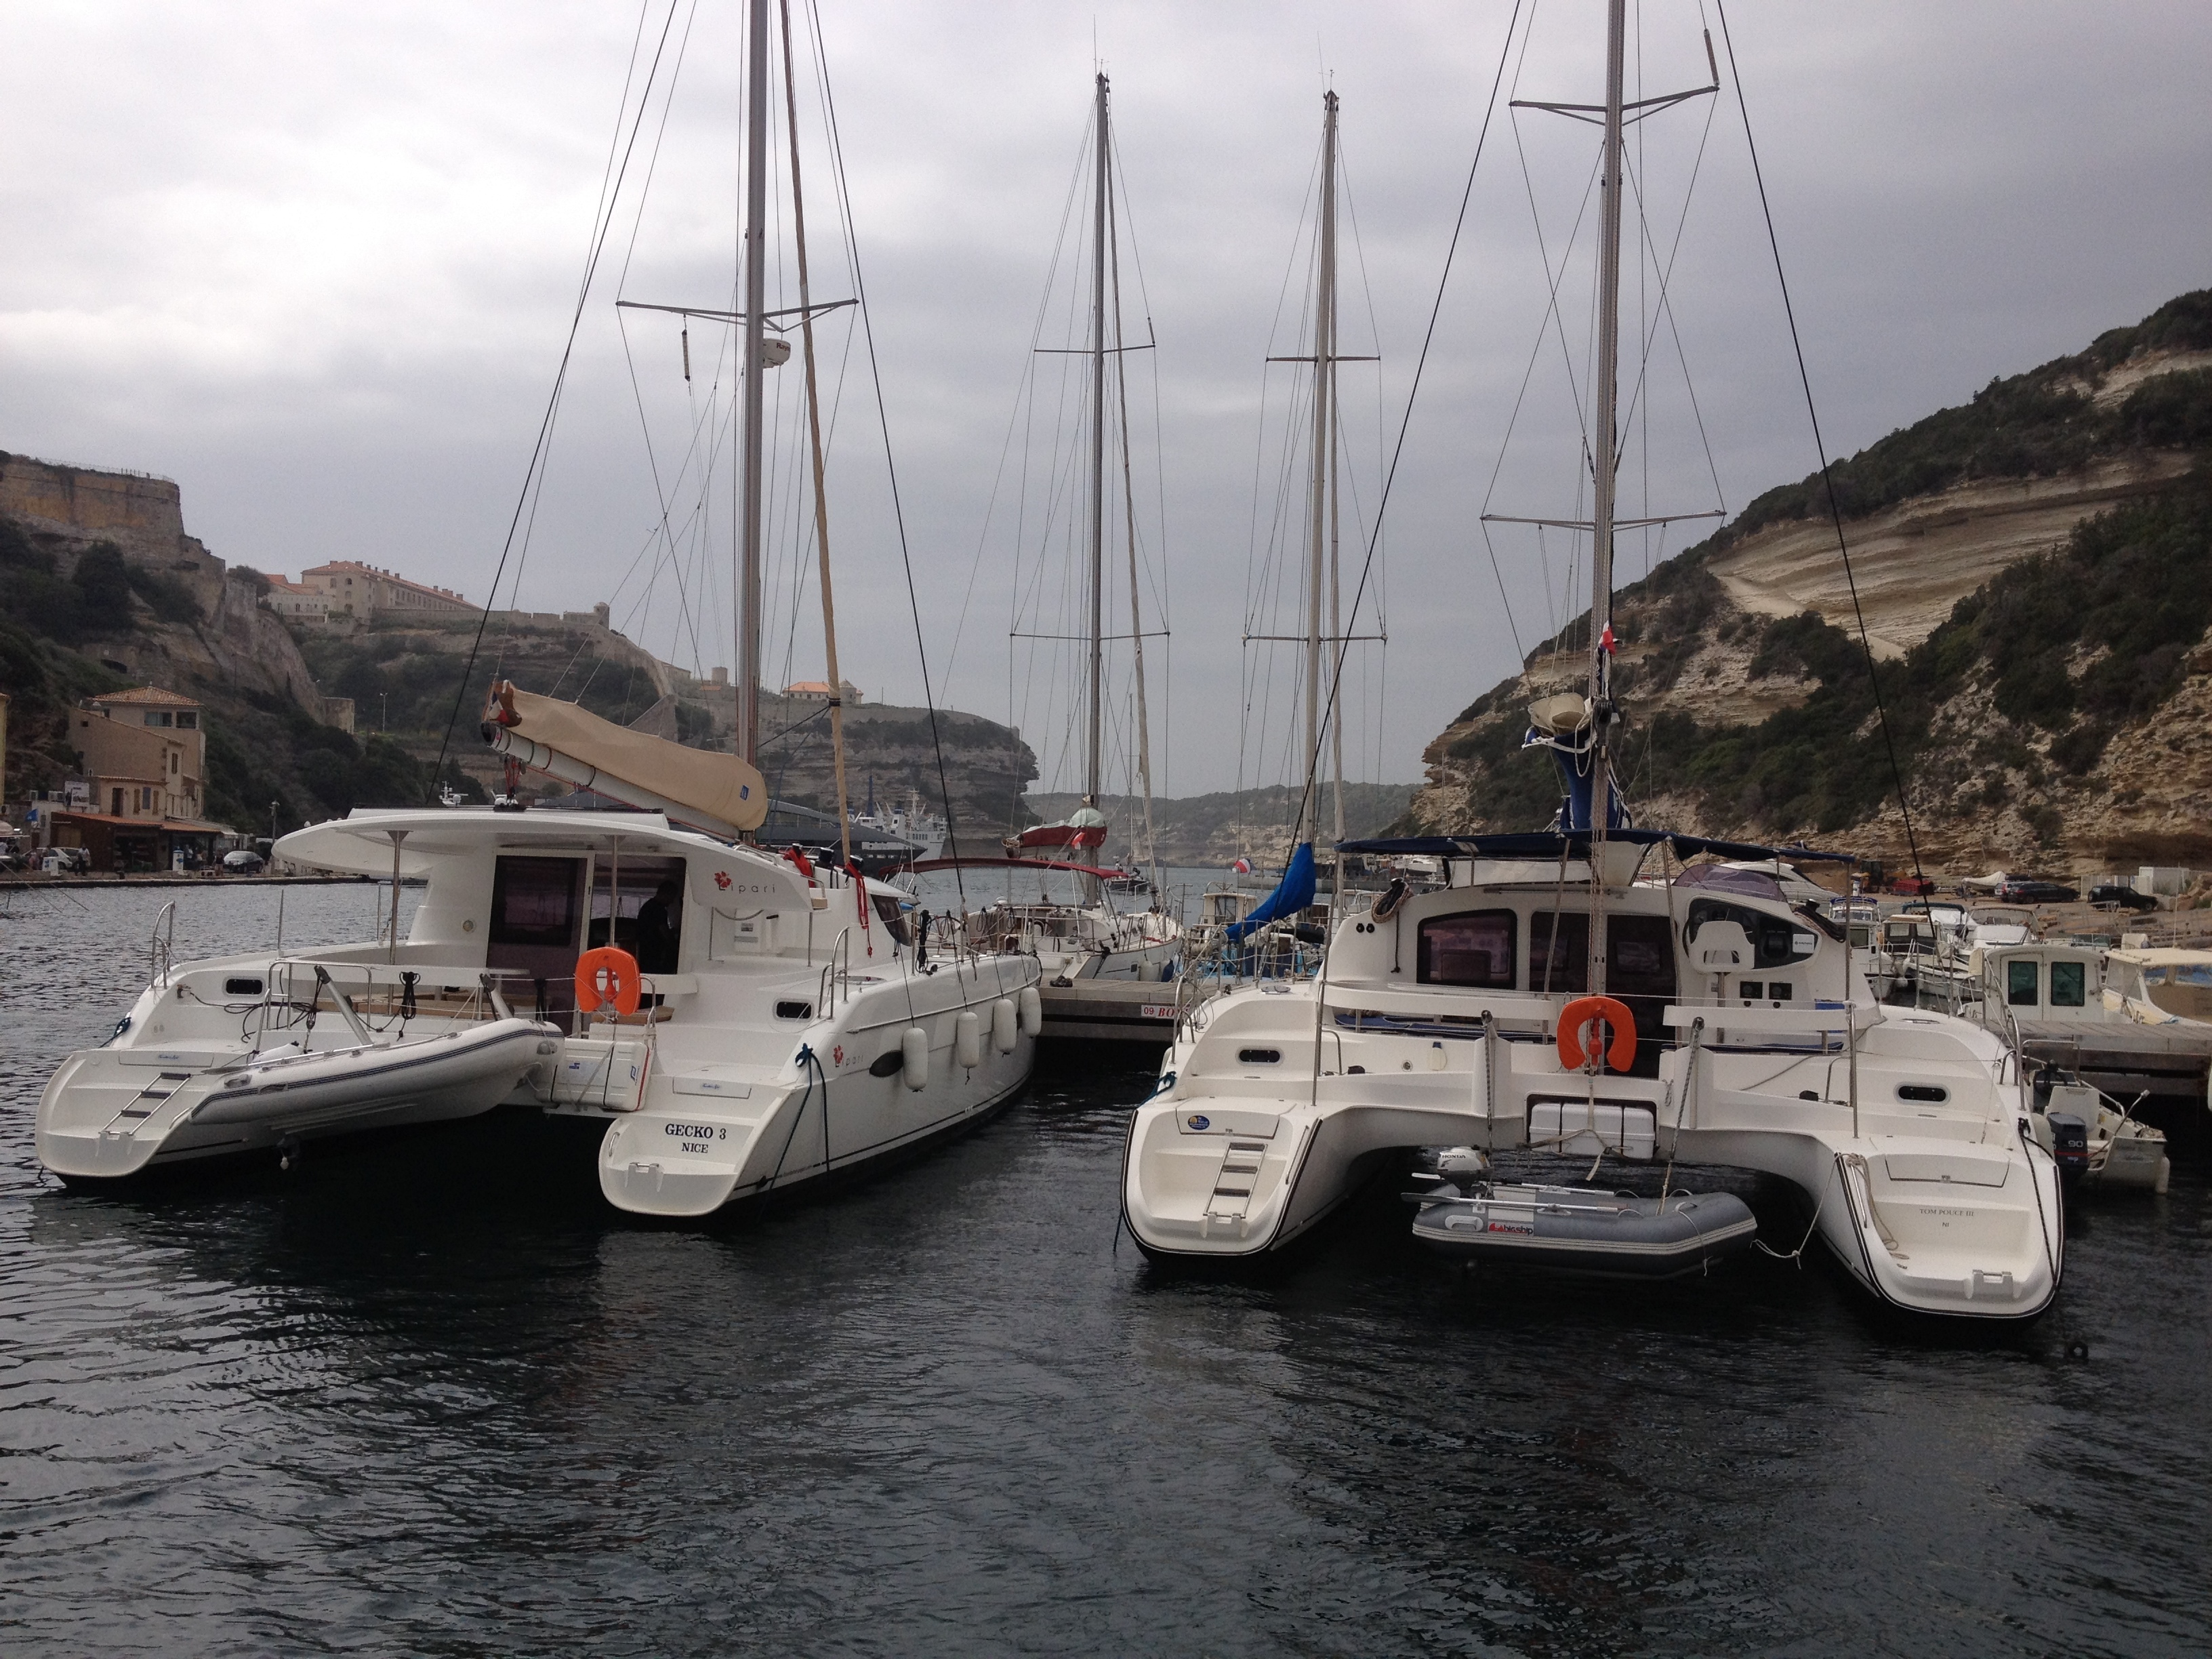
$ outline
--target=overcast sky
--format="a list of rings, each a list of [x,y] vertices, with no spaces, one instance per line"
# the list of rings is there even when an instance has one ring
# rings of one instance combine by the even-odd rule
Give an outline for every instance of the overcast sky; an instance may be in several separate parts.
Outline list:
[[[1303,513],[1282,447],[1301,384],[1267,356],[1295,354],[1322,90],[1340,94],[1349,192],[1343,349],[1382,359],[1345,369],[1349,568],[1405,399],[1513,9],[1508,4],[819,3],[932,669],[942,701],[1022,724],[1056,782],[1072,782],[1071,666],[1030,648],[1010,673],[1010,628],[1053,629],[1067,509],[1039,492],[1072,459],[1051,418],[1070,292],[1061,219],[1085,141],[1095,63],[1111,76],[1127,223],[1126,284],[1159,348],[1132,361],[1133,477],[1150,582],[1164,580],[1173,641],[1152,646],[1156,786],[1173,794],[1283,778],[1296,687],[1240,635],[1297,626],[1266,593],[1269,526]],[[279,573],[354,557],[485,595],[568,331],[611,142],[635,113],[639,9],[618,3],[163,3],[15,7],[0,80],[0,449],[179,479],[189,528],[222,557]],[[1729,21],[1828,447],[1837,454],[2212,281],[2211,7],[1739,3]],[[1588,373],[1594,128],[1502,108],[1494,119],[1358,632],[1389,631],[1347,669],[1347,770],[1379,781],[1415,780],[1425,742],[1583,604],[1559,541],[1494,531],[1510,625],[1478,514],[1576,516],[1578,400]],[[733,0],[680,0],[580,330],[519,589],[526,609],[575,609],[607,599],[635,636],[689,667],[730,662],[728,445],[705,471],[686,448],[726,411],[726,343],[695,323],[689,388],[674,320],[615,312],[614,299],[730,304],[739,174],[740,19]],[[1648,94],[1702,84],[1711,27],[1725,91],[1649,121],[1636,161],[1656,260],[1672,263],[1665,312],[1651,258],[1624,279],[1625,331],[1654,340],[1623,480],[1628,507],[1729,510],[1815,461],[1711,0],[1645,0],[1632,72]],[[920,677],[869,380],[841,313],[822,332],[836,407],[832,530],[845,672],[870,694],[918,701]],[[1587,102],[1602,94],[1600,4],[1548,0],[1516,31],[1507,94]],[[820,673],[811,590],[790,621],[794,491],[779,483],[770,677]],[[801,130],[817,298],[849,293],[817,106],[806,71]],[[651,58],[670,0],[647,0],[642,52]],[[797,363],[774,381],[792,434]],[[1545,256],[1565,271],[1550,335]],[[654,539],[665,507],[678,557]]]

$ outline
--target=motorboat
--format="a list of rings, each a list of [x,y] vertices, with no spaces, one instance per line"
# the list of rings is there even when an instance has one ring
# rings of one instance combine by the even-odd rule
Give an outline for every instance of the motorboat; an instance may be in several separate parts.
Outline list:
[[[602,1193],[620,1210],[696,1217],[729,1205],[860,1173],[971,1127],[1011,1100],[1027,1081],[1042,1022],[1035,960],[921,939],[901,889],[686,829],[659,814],[455,808],[356,811],[283,837],[276,853],[297,868],[427,883],[410,925],[381,939],[309,953],[249,952],[161,969],[104,1046],[70,1056],[47,1086],[38,1112],[39,1154],[68,1178],[120,1176],[149,1167],[373,1127],[465,1115],[501,1104],[606,1124],[596,1161]],[[579,960],[611,950],[636,964],[628,1009],[580,983]]]
[[[2029,1122],[2032,1133],[2052,1156],[2066,1184],[2100,1190],[2136,1190],[2165,1194],[2172,1174],[2164,1133],[2117,1106],[2101,1090],[2048,1065],[2037,1073],[2033,1086],[2033,1115]]]
[[[2159,1027],[2198,1025],[2212,1028],[2212,950],[2138,947],[2113,950],[2105,955],[2106,979],[2100,994],[2106,1007],[2140,1024]]]
[[[1978,989],[1962,1011],[2017,1048],[2028,1060],[2057,1066],[2120,1102],[2186,1097],[2194,1107],[2206,1099],[2208,1073],[2212,1073],[2212,1023],[2170,1012],[2151,1000],[2154,994],[2185,1006],[2191,987],[2171,975],[2201,971],[2212,987],[2212,952],[2159,952],[2203,960],[2145,963],[2146,951],[2109,951],[2094,945],[2054,939],[1975,947],[1969,966]]]

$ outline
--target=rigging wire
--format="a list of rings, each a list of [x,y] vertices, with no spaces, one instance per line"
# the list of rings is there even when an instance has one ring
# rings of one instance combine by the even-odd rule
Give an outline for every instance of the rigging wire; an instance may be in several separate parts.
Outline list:
[[[563,349],[500,556],[487,605],[475,632],[437,757],[426,784],[425,805],[434,799],[474,671],[507,564],[528,507],[531,523],[534,525],[533,483],[542,483],[543,469],[586,305],[613,219],[613,204],[619,196],[650,100],[650,95],[680,1],[671,0],[625,144],[621,137],[622,114],[627,111],[629,92],[635,77],[637,40],[641,40],[651,0],[644,0],[609,156],[599,203],[595,205],[593,233]],[[617,150],[622,157],[618,170],[614,162]]]
[[[1430,318],[1416,362],[1399,431],[1379,497],[1374,529],[1370,533],[1355,592],[1346,614],[1356,620],[1372,571],[1374,558],[1395,477],[1463,229],[1475,179],[1510,55],[1513,35],[1522,13],[1523,0],[1515,0],[1492,87],[1447,251]],[[1339,698],[1344,663],[1349,651],[1349,641],[1339,640],[1328,696],[1328,712],[1333,718]],[[1318,772],[1318,746],[1309,757],[1300,817],[1312,799]]]
[[[841,131],[826,70],[817,0],[806,0],[824,106],[836,195],[841,205],[847,249],[884,441],[886,468],[915,638],[933,748],[940,784],[949,844],[957,847],[957,819],[945,765],[912,562],[889,425],[888,413],[853,222],[848,178],[842,155]],[[958,864],[952,866],[963,913],[968,909],[963,881]]]
[[[1744,125],[1747,146],[1819,459],[1819,466],[1869,674],[1869,684],[1917,878],[1923,874],[1909,804],[1852,568],[1842,515],[1824,442],[1779,249],[1778,240],[1763,180],[1723,3],[1715,2]]]

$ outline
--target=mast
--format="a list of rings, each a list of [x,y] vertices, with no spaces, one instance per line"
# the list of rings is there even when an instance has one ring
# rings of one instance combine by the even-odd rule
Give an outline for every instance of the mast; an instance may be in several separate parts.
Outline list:
[[[1109,80],[1102,72],[1096,76],[1094,224],[1093,235],[1089,575],[1088,744],[1085,803],[1096,809],[1102,792],[1102,704],[1103,556],[1105,504],[1104,481],[1107,250],[1106,242],[1109,158]]]
[[[1136,723],[1136,769],[1143,801],[1146,854],[1157,901],[1160,882],[1149,748],[1149,724],[1139,564],[1135,542],[1133,489],[1126,382],[1127,352],[1116,351],[1115,385],[1123,489],[1123,505],[1128,572]],[[1109,194],[1109,216],[1115,341],[1118,349],[1125,344],[1118,264],[1118,227]]]
[[[769,35],[767,0],[749,0],[746,221],[744,234],[744,382],[741,547],[738,581],[737,732],[740,755],[748,763],[757,764],[761,622],[761,542],[763,501],[764,307]]]
[[[1616,477],[1620,267],[1622,196],[1625,0],[1608,0],[1607,80],[1601,179],[1598,359],[1594,442],[1593,599],[1590,615],[1589,696],[1592,724],[1589,854],[1592,878],[1589,992],[1605,994],[1607,963],[1603,859],[1611,809],[1610,735],[1615,715],[1610,698],[1611,637],[1610,619]]]
[[[814,504],[830,708],[830,718],[842,857],[848,867],[852,864],[851,830],[842,720],[842,689],[835,623],[823,451],[819,412],[817,362],[805,230],[788,0],[779,0],[785,76],[797,276],[799,284],[807,411],[812,462]]]
[[[1315,372],[1310,518],[1310,572],[1307,610],[1305,738],[1311,818],[1301,825],[1310,840],[1321,818],[1317,787],[1312,787],[1320,763],[1321,687],[1325,602],[1330,608],[1329,633],[1340,632],[1334,625],[1334,598],[1328,583],[1330,542],[1327,514],[1333,445],[1331,441],[1335,338],[1335,192],[1338,99],[1333,90],[1324,94],[1324,137],[1314,345]],[[1341,785],[1338,785],[1338,811],[1341,814]]]
[[[1336,168],[1335,164],[1337,99],[1333,91],[1325,96],[1325,159],[1328,167],[1322,187],[1322,267],[1328,290],[1326,345],[1316,347],[1328,393],[1330,427],[1328,440],[1329,634],[1336,647],[1336,662],[1341,664],[1346,646],[1340,617],[1340,498],[1335,425],[1340,407],[1337,394],[1336,215]],[[1340,672],[1333,677],[1330,723],[1334,793],[1334,840],[1340,842],[1346,838],[1344,805],[1342,700]]]

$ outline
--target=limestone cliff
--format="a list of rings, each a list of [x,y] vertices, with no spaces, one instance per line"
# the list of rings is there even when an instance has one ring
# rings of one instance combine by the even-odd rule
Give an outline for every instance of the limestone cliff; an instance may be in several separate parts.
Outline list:
[[[1765,493],[1723,530],[1618,596],[1616,684],[1631,720],[1622,750],[1638,819],[1747,838],[1814,838],[1894,860],[1908,854],[1888,758],[1895,748],[1923,860],[1949,868],[2212,859],[2212,833],[2199,808],[2212,777],[2212,293],[2186,295],[2076,355],[1990,386],[1970,404],[1928,417],[1832,469],[1866,631],[1863,647],[1820,476]],[[1559,791],[1543,756],[1519,747],[1528,697],[1581,686],[1587,671],[1585,617],[1468,708],[1427,750],[1428,777],[1405,822],[1421,828],[1528,828],[1548,819]],[[1877,720],[1865,649],[1877,659],[1889,732]]]

